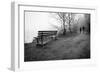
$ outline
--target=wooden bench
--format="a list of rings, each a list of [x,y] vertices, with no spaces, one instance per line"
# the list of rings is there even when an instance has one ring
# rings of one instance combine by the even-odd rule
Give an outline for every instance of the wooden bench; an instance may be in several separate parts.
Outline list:
[[[52,40],[56,40],[57,38],[56,34],[57,36],[57,31],[38,31],[38,36],[34,39],[36,39],[36,45],[39,46],[37,45],[43,46],[48,43],[48,42]]]

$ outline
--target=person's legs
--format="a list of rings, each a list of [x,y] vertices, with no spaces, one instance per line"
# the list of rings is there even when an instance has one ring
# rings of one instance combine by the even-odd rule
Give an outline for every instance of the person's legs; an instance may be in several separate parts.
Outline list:
[[[85,31],[85,27],[83,25],[83,34]]]
[[[80,26],[80,34],[82,30]]]

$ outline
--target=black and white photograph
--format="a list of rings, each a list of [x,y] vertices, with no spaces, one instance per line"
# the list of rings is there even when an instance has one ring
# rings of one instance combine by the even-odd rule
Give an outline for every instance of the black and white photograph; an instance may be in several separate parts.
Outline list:
[[[83,59],[90,59],[91,57],[90,39],[91,31],[90,32],[91,20],[91,14],[87,13],[83,13],[65,12],[60,12],[38,11],[31,11],[25,10],[24,13],[24,62],[41,61],[61,60],[66,60]]]

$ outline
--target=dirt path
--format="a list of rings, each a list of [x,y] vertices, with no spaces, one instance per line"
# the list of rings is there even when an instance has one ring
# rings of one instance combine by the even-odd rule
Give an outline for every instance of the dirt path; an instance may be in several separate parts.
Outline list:
[[[65,59],[69,58],[68,59],[76,58],[80,58],[83,54],[84,56],[83,51],[86,50],[84,51],[89,50],[89,36],[82,34],[79,35],[75,37],[63,38],[58,39],[60,40],[55,41],[50,44],[49,45],[51,49],[51,53],[57,58],[59,59],[60,58]],[[87,46],[87,50],[86,48]]]

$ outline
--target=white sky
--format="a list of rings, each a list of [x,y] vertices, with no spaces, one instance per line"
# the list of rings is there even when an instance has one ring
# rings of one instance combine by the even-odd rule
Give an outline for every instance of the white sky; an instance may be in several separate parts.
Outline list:
[[[57,22],[53,20],[50,21],[51,17],[50,18],[50,13],[42,12],[25,12],[25,41],[26,43],[31,42],[32,42],[34,36],[35,37],[36,37],[38,32],[38,31],[43,30],[57,30],[51,26],[50,23],[50,22]],[[56,24],[57,24],[58,23],[56,23]]]
[[[38,31],[43,30],[41,31],[46,30],[58,30],[52,26],[52,24],[57,26],[61,26],[59,25],[59,21],[58,23],[57,20],[52,17],[50,13],[42,12],[25,12],[25,43],[27,43],[32,42],[33,38],[37,36],[38,32]],[[75,17],[75,19],[78,19],[80,17],[84,17],[83,14],[77,14]]]

